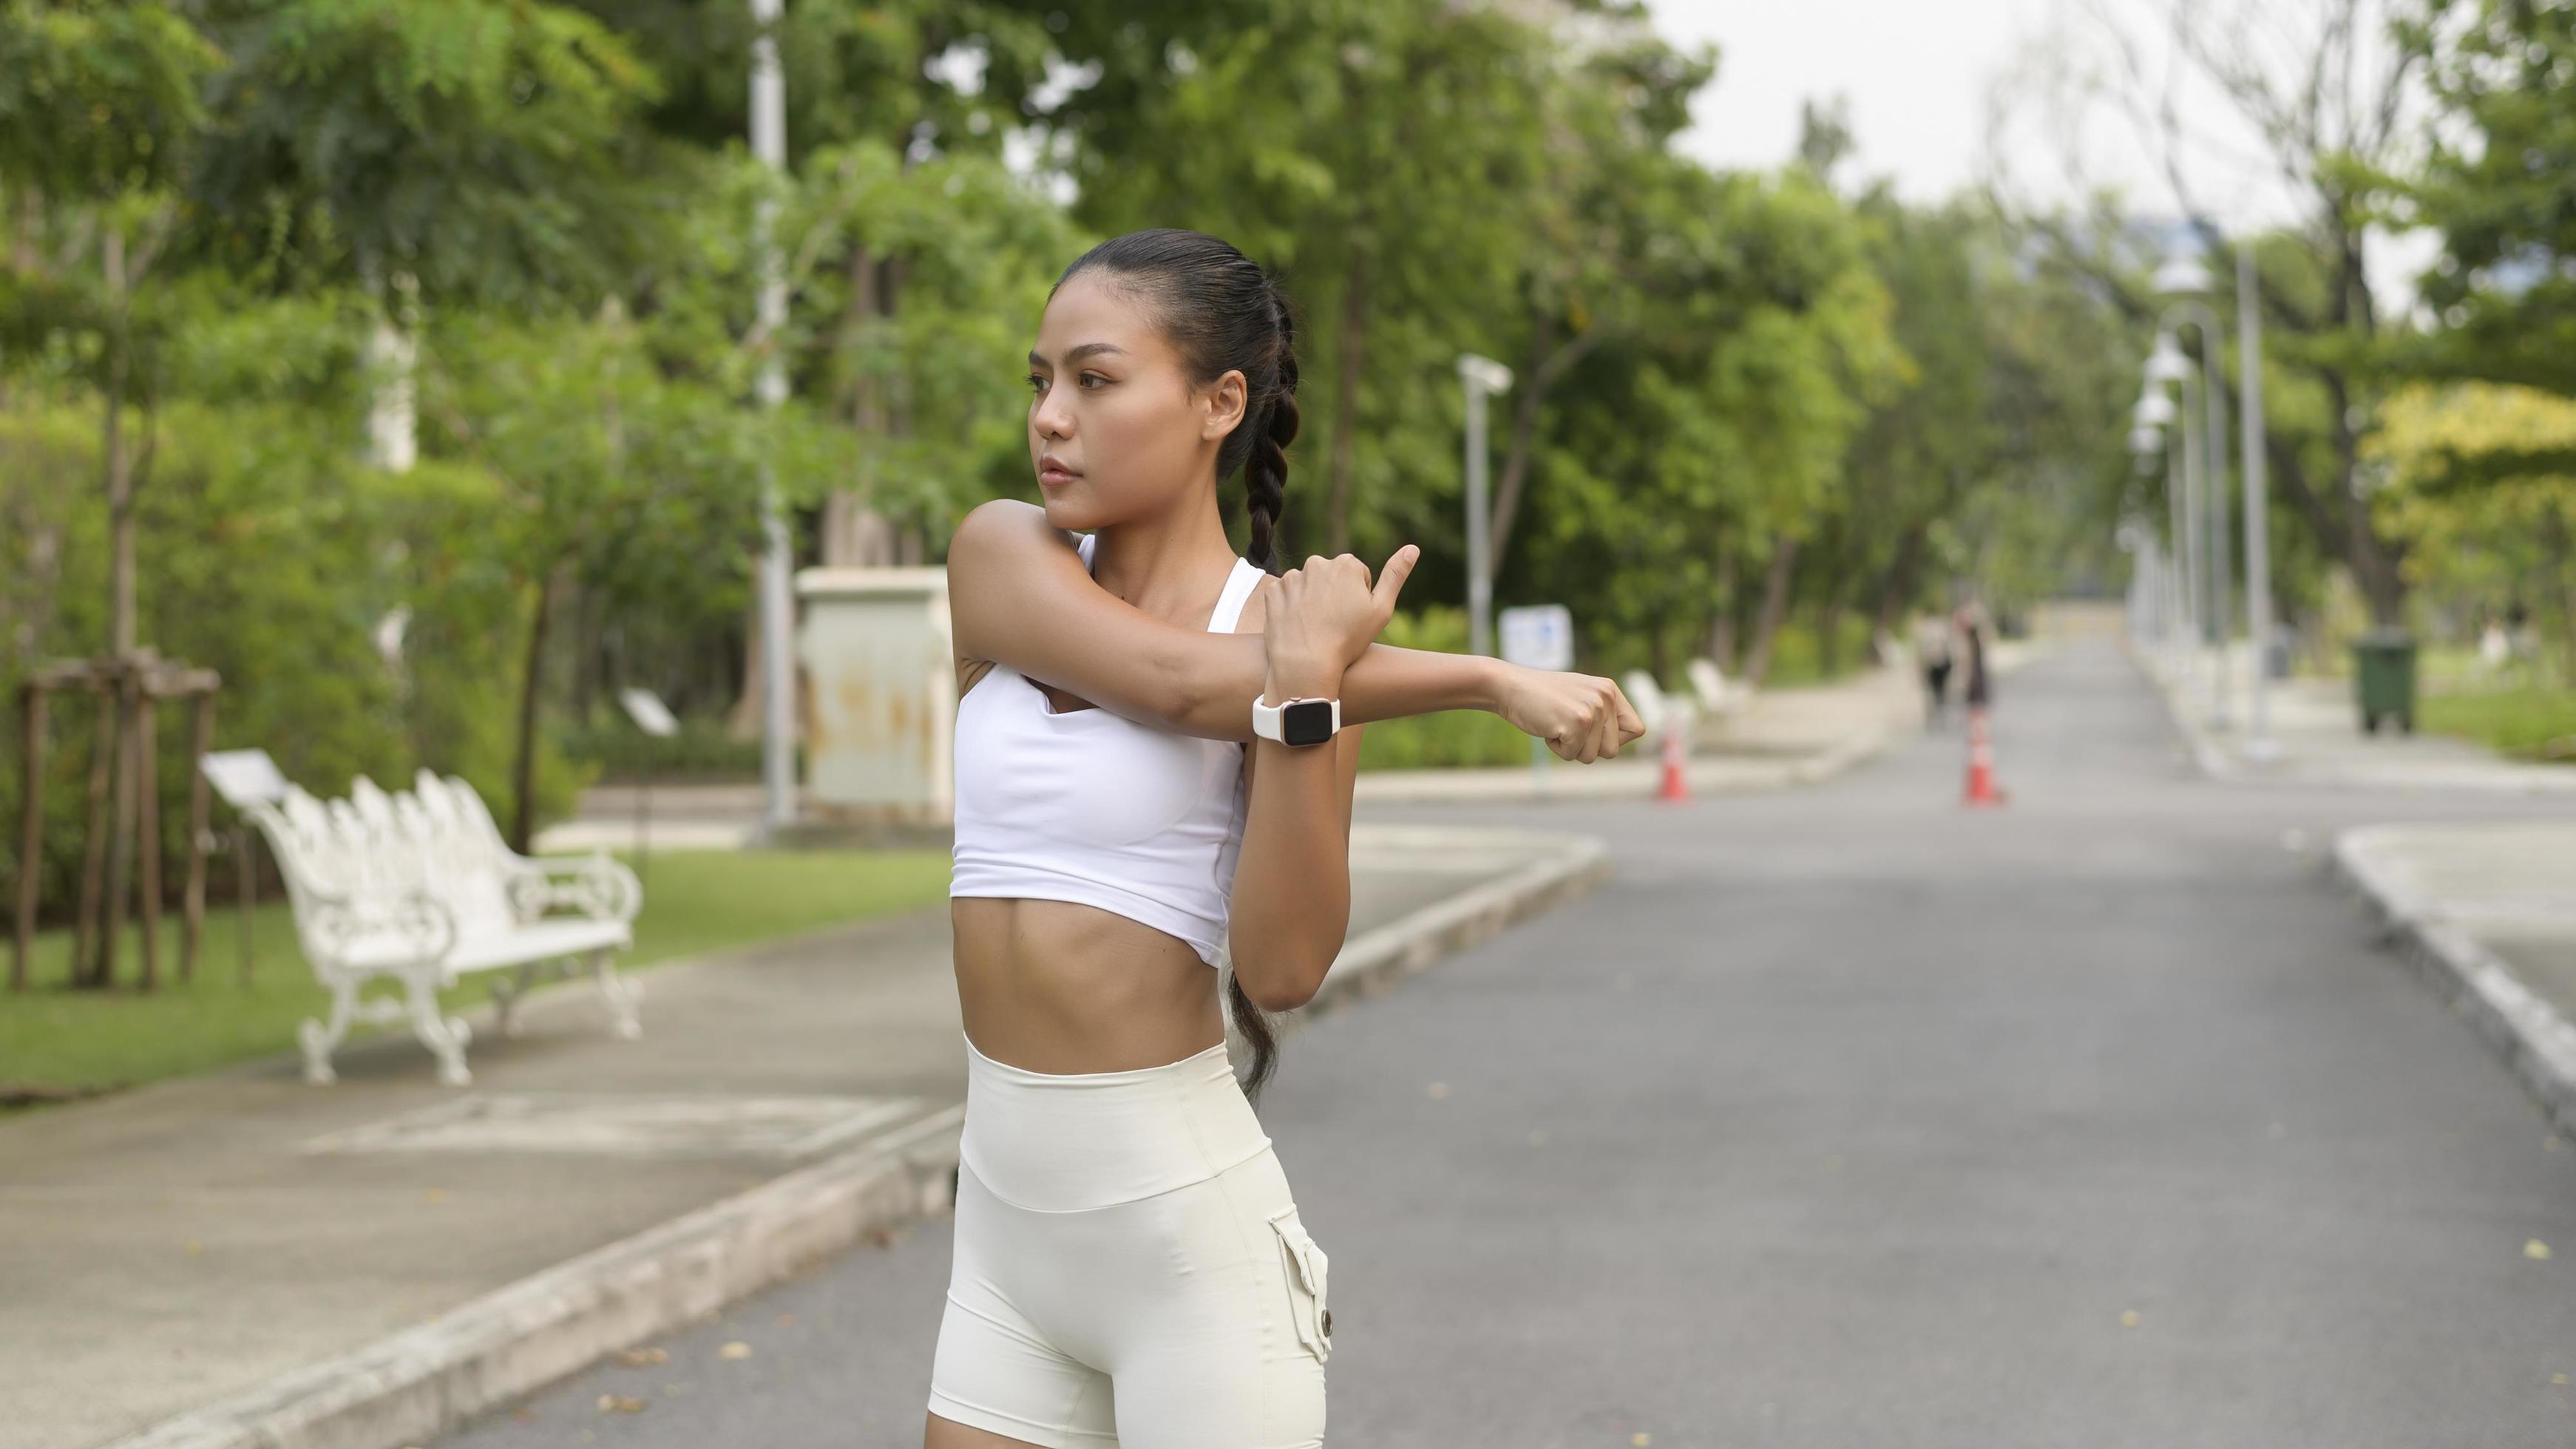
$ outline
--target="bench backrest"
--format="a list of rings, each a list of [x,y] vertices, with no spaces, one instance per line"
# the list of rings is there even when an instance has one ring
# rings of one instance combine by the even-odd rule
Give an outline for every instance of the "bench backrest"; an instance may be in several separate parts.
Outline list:
[[[308,959],[320,965],[363,953],[373,944],[359,922],[378,922],[383,935],[422,939],[419,924],[390,916],[388,906],[424,894],[443,906],[457,939],[509,930],[518,918],[509,895],[517,861],[479,797],[466,782],[422,771],[412,791],[390,794],[364,776],[353,781],[349,797],[324,801],[293,785],[275,805],[253,806],[250,813],[267,838],[288,889],[301,943]],[[338,902],[352,903],[354,911],[332,909]]]
[[[1722,672],[1713,660],[1703,657],[1691,659],[1687,667],[1687,674],[1693,689],[1703,706],[1712,711],[1720,709],[1727,700],[1726,682]]]
[[[1666,703],[1664,693],[1650,673],[1643,669],[1632,669],[1623,676],[1621,682],[1630,702],[1640,713],[1643,722],[1653,729],[1661,729],[1666,716]]]

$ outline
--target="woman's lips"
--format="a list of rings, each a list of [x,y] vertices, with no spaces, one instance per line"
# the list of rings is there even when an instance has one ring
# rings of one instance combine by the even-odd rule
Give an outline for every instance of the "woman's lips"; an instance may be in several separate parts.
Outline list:
[[[1049,459],[1041,462],[1038,471],[1038,480],[1043,487],[1058,488],[1066,486],[1076,479],[1079,475],[1055,460]]]

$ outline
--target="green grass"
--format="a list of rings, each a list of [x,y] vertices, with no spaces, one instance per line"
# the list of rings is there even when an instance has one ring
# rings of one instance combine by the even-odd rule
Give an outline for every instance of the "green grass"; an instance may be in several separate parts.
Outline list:
[[[2521,687],[2491,691],[2426,694],[2419,702],[2424,729],[2466,737],[2508,755],[2525,759],[2576,763],[2576,690]]]
[[[327,998],[298,952],[289,911],[280,903],[253,912],[253,978],[240,980],[237,909],[210,904],[204,948],[194,982],[175,981],[178,929],[175,914],[164,919],[160,988],[147,994],[131,987],[139,975],[140,929],[128,929],[121,940],[120,989],[101,992],[68,989],[69,932],[40,933],[31,960],[31,990],[0,994],[0,1084],[86,1091],[132,1085],[294,1049],[296,1023],[325,1009]],[[938,850],[656,853],[650,861],[634,949],[619,958],[623,966],[638,966],[930,905],[945,896],[950,856]],[[468,978],[444,997],[451,1007],[484,999],[487,987]]]

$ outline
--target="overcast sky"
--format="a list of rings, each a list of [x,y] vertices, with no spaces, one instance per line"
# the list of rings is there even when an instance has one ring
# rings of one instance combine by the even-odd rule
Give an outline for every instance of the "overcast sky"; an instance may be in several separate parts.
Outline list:
[[[1700,98],[1686,149],[1722,166],[1757,168],[1774,167],[1795,154],[1801,101],[1847,95],[1858,140],[1857,167],[1864,175],[1892,175],[1909,199],[1933,200],[1974,179],[1981,152],[1987,91],[2049,0],[1650,0],[1659,31],[1684,44],[1711,40],[1721,49],[1718,79]]]
[[[2292,0],[1648,0],[1658,29],[1675,42],[1714,42],[1720,50],[1718,77],[1700,96],[1683,148],[1715,165],[1769,170],[1795,155],[1802,100],[1845,97],[1857,144],[1842,183],[1887,176],[1909,201],[1936,201],[1984,179],[1999,161],[2017,199],[2074,202],[2077,188],[2065,179],[2071,150],[2089,183],[2121,187],[2133,213],[2170,216],[2179,211],[2154,156],[2130,123],[2106,108],[2094,108],[2078,127],[2037,100],[2051,80],[2107,61],[2105,16],[2133,39],[2149,75],[2175,71],[2167,18],[2178,3],[2218,24],[2251,15],[2282,56],[2304,55],[2315,7]],[[2204,133],[2187,152],[2194,187],[2224,227],[2276,226],[2300,217],[2314,202],[2284,184],[2245,125],[2183,71],[2179,96]],[[2374,277],[2402,291],[2433,255],[2432,238],[2385,238],[2371,253]],[[2000,84],[2011,125],[1990,145],[1988,118]],[[2382,1],[2365,5],[2365,26],[2378,24]]]

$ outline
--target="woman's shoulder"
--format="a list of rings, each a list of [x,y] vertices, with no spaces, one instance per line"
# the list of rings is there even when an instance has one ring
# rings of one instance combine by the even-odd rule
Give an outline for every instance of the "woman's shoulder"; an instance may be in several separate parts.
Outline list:
[[[992,499],[971,509],[952,533],[949,550],[949,566],[953,575],[962,567],[969,571],[990,562],[1008,568],[1015,559],[1026,559],[1035,548],[1074,546],[1075,536],[1051,525],[1042,506],[1015,499]]]

